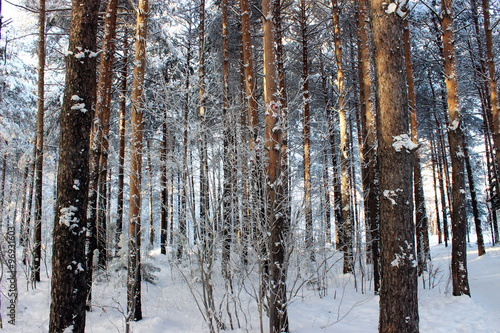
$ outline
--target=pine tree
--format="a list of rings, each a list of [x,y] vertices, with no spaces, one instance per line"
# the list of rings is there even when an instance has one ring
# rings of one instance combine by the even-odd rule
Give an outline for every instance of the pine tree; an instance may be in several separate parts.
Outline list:
[[[96,81],[96,45],[97,23],[99,0],[73,0],[72,8],[69,47],[66,57],[66,79],[63,103],[60,120],[60,133],[59,162],[57,186],[56,213],[53,232],[53,246],[50,317],[49,332],[53,333],[62,332],[70,329],[74,332],[85,332],[85,307],[87,292],[85,253],[85,246],[87,214],[90,131],[95,100],[95,85],[88,83]]]
[[[146,44],[148,12],[148,0],[140,0],[139,5],[136,9],[137,16],[136,31],[135,54],[135,63],[133,79],[132,96],[131,123],[131,144],[130,152],[131,156],[130,169],[130,188],[129,211],[129,239],[128,243],[129,247],[128,268],[127,291],[127,323],[131,321],[137,321],[142,319],[141,282],[141,231],[140,233],[141,225],[140,215],[141,209],[141,185],[143,138],[143,102],[144,79],[146,63]]]
[[[456,64],[456,56],[454,42],[452,0],[442,0],[441,3],[442,14],[441,23],[443,34],[443,51],[444,71],[446,84],[449,125],[448,136],[452,166],[452,216],[451,220],[452,226],[452,267],[453,295],[458,296],[465,294],[470,296],[470,291],[468,283],[466,237],[467,232],[466,228],[467,224],[466,220],[465,203],[464,154],[463,148],[462,117],[460,112],[458,90],[458,84]]]
[[[383,0],[370,0],[370,20],[373,39],[376,89],[378,106],[377,111],[377,130],[378,146],[380,197],[380,239],[381,275],[379,332],[418,332],[417,269],[415,263],[415,256],[413,210],[412,180],[413,160],[412,145],[410,139],[408,99],[405,73],[401,70],[404,66],[403,20],[396,12],[397,4],[393,2],[389,4],[383,3]]]
[[[34,232],[34,238],[33,242],[34,246],[32,272],[32,279],[36,282],[40,282],[40,271],[42,232],[42,183],[43,169],[44,113],[44,105],[45,97],[44,98],[45,83],[45,0],[40,0],[39,15],[39,43],[38,55],[39,59],[38,68],[38,93],[37,116],[35,170],[35,209]]]

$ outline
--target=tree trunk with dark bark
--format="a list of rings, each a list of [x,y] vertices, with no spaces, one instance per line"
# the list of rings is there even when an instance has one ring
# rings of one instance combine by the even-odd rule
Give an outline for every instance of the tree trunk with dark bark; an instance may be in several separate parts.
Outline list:
[[[478,249],[478,256],[481,256],[486,253],[485,248],[482,230],[481,219],[480,221],[479,215],[477,197],[475,184],[470,161],[468,144],[467,139],[464,132],[463,137],[464,157],[467,174],[469,185],[469,189],[471,197],[471,201],[473,210],[473,214],[476,232]]]
[[[408,101],[405,72],[400,69],[404,67],[404,53],[403,20],[381,0],[370,0],[370,21],[372,29],[374,53],[376,92],[378,98],[377,121],[378,155],[380,171],[380,232],[381,274],[379,332],[419,332],[419,325],[417,287],[417,269],[415,263],[415,238],[413,215],[412,175],[413,167],[413,155],[410,138]]]
[[[87,291],[87,280],[85,260],[85,247],[87,219],[88,185],[90,133],[95,100],[96,59],[93,55],[96,51],[97,22],[99,2],[95,0],[73,0],[69,43],[69,47],[66,57],[66,82],[60,121],[61,128],[57,185],[56,213],[53,232],[53,250],[49,333],[63,332],[69,328],[74,332],[85,332],[85,310]]]
[[[45,99],[44,95],[45,83],[45,0],[40,0],[39,17],[39,45],[38,55],[39,59],[38,68],[38,96],[37,111],[36,134],[35,182],[35,202],[34,225],[33,253],[32,278],[35,283],[40,281],[41,240],[42,232],[42,187],[43,163],[44,119],[44,103]]]
[[[123,50],[124,54],[120,70],[120,101],[119,136],[119,148],[118,171],[118,179],[117,212],[116,231],[115,240],[116,244],[115,249],[118,252],[120,240],[123,228],[123,205],[124,183],[124,172],[125,150],[125,140],[126,120],[125,121],[126,112],[127,76],[128,48],[128,35],[126,31],[123,37]]]
[[[310,144],[311,138],[310,129],[310,104],[309,81],[308,56],[308,39],[307,14],[306,1],[304,0],[299,1],[300,18],[300,22],[302,49],[302,89],[303,101],[304,123],[304,128],[303,132],[304,136],[304,163],[304,205],[305,209],[304,213],[305,219],[305,245],[306,249],[309,253],[309,257],[311,261],[315,261],[315,255],[313,247],[314,240],[313,235],[313,222],[312,215],[311,192],[311,179]]]
[[[281,168],[281,147],[282,141],[281,112],[279,104],[277,62],[275,49],[276,41],[276,28],[274,20],[276,14],[275,3],[269,0],[262,0],[262,7],[263,17],[264,73],[265,126],[265,138],[264,143],[267,162],[266,169],[266,199],[267,203],[266,220],[270,231],[269,250],[269,287],[270,291],[269,308],[270,332],[274,333],[283,332],[289,332],[288,319],[286,285],[288,229],[285,216],[286,210],[284,206],[283,187]]]

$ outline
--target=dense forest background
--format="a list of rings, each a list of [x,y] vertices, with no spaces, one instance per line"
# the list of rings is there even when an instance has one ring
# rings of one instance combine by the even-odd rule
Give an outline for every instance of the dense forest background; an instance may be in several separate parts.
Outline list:
[[[52,280],[50,325],[40,330],[84,332],[86,311],[94,311],[99,301],[92,295],[111,285],[127,289],[119,306],[126,331],[142,318],[141,285],[162,285],[167,268],[183,282],[209,331],[265,329],[285,333],[295,326],[286,309],[305,289],[325,298],[340,275],[348,277],[344,286],[363,294],[380,294],[379,330],[418,331],[417,287],[436,288],[438,272],[430,246],[451,247],[451,269],[444,263],[455,296],[471,295],[467,279],[467,248],[473,246],[479,257],[498,244],[500,133],[497,88],[499,2],[486,0],[398,1],[279,0],[149,1],[82,0],[83,13],[78,12],[79,1],[54,0],[3,2],[0,47],[0,162],[1,172],[0,205],[4,305],[16,299],[26,283],[27,294]],[[9,273],[16,281],[15,292],[10,296]],[[20,244],[11,262],[11,242]],[[72,309],[55,319],[68,305]]]

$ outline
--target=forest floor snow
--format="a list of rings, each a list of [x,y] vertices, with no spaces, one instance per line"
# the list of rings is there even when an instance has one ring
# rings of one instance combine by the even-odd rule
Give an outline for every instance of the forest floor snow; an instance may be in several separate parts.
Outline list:
[[[419,312],[421,332],[480,332],[489,333],[500,332],[500,247],[487,247],[487,254],[478,258],[475,244],[470,243],[468,250],[468,267],[471,296],[454,297],[451,293],[450,264],[450,247],[434,243],[431,248],[432,262],[431,273],[425,275],[425,289],[423,279],[419,278]],[[297,274],[298,266],[290,268],[289,289],[293,294],[290,300],[289,312],[290,330],[294,333],[339,332],[377,332],[378,320],[378,296],[374,296],[371,290],[361,292],[370,282],[357,275],[356,280],[357,292],[354,276],[341,274],[341,261],[336,258],[337,265],[332,265],[323,284],[328,286],[320,298],[316,282],[301,284],[299,276],[305,275],[305,268],[302,274]],[[153,250],[143,261],[162,270],[153,274],[157,277],[156,284],[142,283],[143,320],[131,324],[131,332],[141,333],[190,332],[209,332],[208,326],[199,310],[202,306],[199,280],[189,264],[185,262],[182,267],[174,266],[168,256],[161,255],[158,250]],[[113,270],[120,264],[110,265],[108,275],[96,276],[93,292],[93,310],[87,314],[86,332],[98,333],[125,332],[124,313],[126,306],[126,270]],[[2,283],[2,315],[4,332],[24,332],[35,333],[48,331],[50,300],[50,282],[43,266],[42,281],[33,289],[26,281],[23,266],[18,263],[19,295],[16,326],[9,324],[7,290],[8,286],[4,276]],[[231,330],[225,303],[220,301],[225,295],[215,292],[217,305],[222,304],[227,332],[260,332],[258,310],[254,297],[257,287],[256,275],[248,274],[254,281],[242,283],[240,279],[234,282],[235,302],[228,302],[232,318],[233,330]],[[214,281],[214,290],[224,289],[224,283],[221,277],[219,281]],[[267,317],[263,317],[264,331],[268,331]]]

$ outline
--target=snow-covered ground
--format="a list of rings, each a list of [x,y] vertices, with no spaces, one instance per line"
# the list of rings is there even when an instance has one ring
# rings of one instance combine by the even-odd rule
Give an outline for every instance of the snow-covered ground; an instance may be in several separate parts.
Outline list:
[[[472,297],[455,297],[451,295],[450,267],[450,247],[446,248],[442,245],[432,244],[432,274],[426,275],[425,290],[421,278],[419,282],[420,332],[500,332],[500,247],[487,247],[487,254],[478,258],[475,244],[470,244],[468,254],[469,279]],[[289,287],[294,293],[289,309],[290,327],[292,332],[299,333],[330,332],[377,332],[378,316],[378,298],[369,291],[361,293],[360,277],[357,282],[358,292],[354,287],[354,279],[350,276],[341,274],[340,262],[330,270],[328,278],[328,290],[326,296],[320,298],[315,284],[304,284],[301,289]],[[207,332],[208,328],[197,305],[199,284],[188,266],[177,267],[156,249],[144,260],[162,269],[156,273],[158,279],[156,285],[143,282],[143,320],[132,324],[132,332],[146,333],[173,332]],[[112,271],[108,279],[98,276],[93,298],[95,304],[92,312],[88,313],[86,331],[96,333],[124,332],[125,328],[123,311],[126,306],[125,272]],[[50,282],[45,272],[41,272],[43,281],[34,290],[26,284],[22,267],[18,264],[20,292],[16,326],[8,325],[6,290],[6,282],[2,280],[2,315],[5,332],[47,332],[50,298]],[[243,285],[234,284],[238,301],[230,303],[234,332],[260,332],[257,307],[251,295],[256,285],[256,281]],[[215,290],[223,289],[223,281],[215,281]],[[236,328],[238,320],[242,328]],[[230,326],[226,315],[226,326]]]

